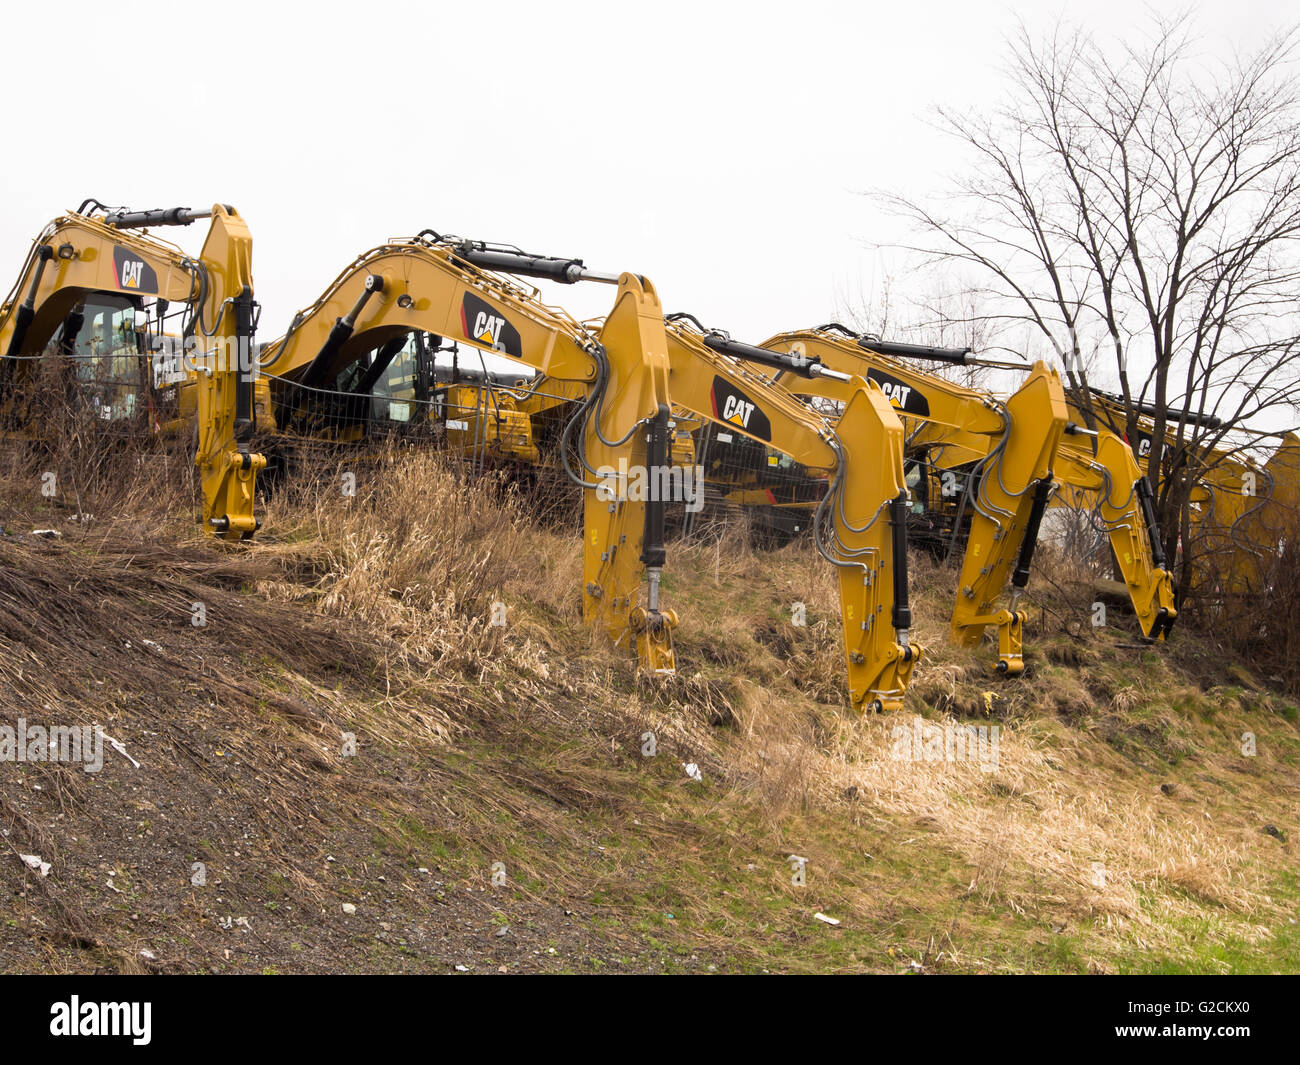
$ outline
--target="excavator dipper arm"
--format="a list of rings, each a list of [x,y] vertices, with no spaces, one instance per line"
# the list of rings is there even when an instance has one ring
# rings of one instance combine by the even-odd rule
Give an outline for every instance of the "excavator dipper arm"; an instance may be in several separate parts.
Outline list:
[[[834,426],[762,375],[746,368],[738,359],[760,360],[789,371],[796,366],[790,358],[729,340],[724,334],[692,328],[689,316],[674,316],[668,323],[669,383],[673,403],[694,414],[777,449],[808,467],[832,471],[830,487],[819,508],[816,529],[818,549],[837,569],[845,656],[851,702],[855,709],[898,710],[913,670],[923,650],[910,640],[911,617],[907,589],[906,513],[909,500],[903,477],[903,426],[878,387],[858,377],[832,372],[825,378],[845,412]]]
[[[1174,589],[1157,528],[1153,495],[1149,481],[1142,473],[1128,443],[1100,422],[1095,435],[1095,450],[1082,434],[1067,436],[1062,442],[1057,470],[1063,484],[1075,490],[1074,499],[1094,497],[1143,635],[1150,639],[1165,639],[1177,618]]]

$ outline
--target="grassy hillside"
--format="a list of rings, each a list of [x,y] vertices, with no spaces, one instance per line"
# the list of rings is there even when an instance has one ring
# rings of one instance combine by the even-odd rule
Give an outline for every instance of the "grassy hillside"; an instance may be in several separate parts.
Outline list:
[[[184,463],[153,457],[118,476],[61,470],[56,496],[41,496],[42,463],[12,456],[0,500],[0,723],[100,724],[130,757],[108,748],[101,773],[46,763],[0,763],[0,970],[21,972],[572,971],[1228,972],[1300,970],[1295,822],[1300,772],[1297,709],[1202,635],[1179,630],[1169,647],[1142,646],[1116,608],[1105,630],[1089,624],[1092,595],[1061,559],[1044,558],[1033,586],[1027,676],[1003,681],[987,671],[996,654],[951,649],[943,622],[954,573],[915,558],[917,633],[927,649],[903,715],[858,719],[845,709],[832,573],[806,545],[755,555],[738,538],[672,547],[666,597],[681,616],[676,679],[639,681],[628,656],[589,634],[578,621],[579,539],[541,527],[515,499],[465,484],[431,457],[395,455],[358,467],[356,497],[344,497],[332,472],[277,494],[257,542],[237,550],[202,541],[190,521]],[[914,720],[1000,726],[996,767],[898,759],[896,729]],[[804,885],[792,883],[791,854],[806,859]],[[45,877],[17,857],[35,854],[51,865]],[[506,604],[506,627],[490,625],[493,602]],[[793,603],[807,604],[807,626],[791,625]]]

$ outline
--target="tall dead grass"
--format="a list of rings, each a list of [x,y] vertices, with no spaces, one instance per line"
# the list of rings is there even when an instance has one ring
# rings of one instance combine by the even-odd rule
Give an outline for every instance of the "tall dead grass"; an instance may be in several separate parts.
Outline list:
[[[164,528],[173,536],[198,519],[196,500],[197,477],[188,440],[169,438],[160,441],[149,432],[144,418],[106,420],[75,395],[68,395],[53,376],[47,374],[28,384],[26,395],[42,413],[0,439],[0,498],[24,511],[44,513],[56,526],[62,523],[136,530],[146,536]]]

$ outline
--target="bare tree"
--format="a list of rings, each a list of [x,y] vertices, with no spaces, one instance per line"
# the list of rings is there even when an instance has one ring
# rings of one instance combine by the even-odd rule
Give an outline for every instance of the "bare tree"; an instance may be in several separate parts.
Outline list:
[[[1197,459],[1254,419],[1289,428],[1300,396],[1300,344],[1296,301],[1300,276],[1300,100],[1294,87],[1295,30],[1281,33],[1252,53],[1217,63],[1201,55],[1187,15],[1155,20],[1146,39],[1108,47],[1062,23],[1045,39],[1036,39],[1022,24],[1009,49],[1010,94],[1004,105],[984,115],[939,111],[939,125],[963,144],[971,159],[942,203],[926,203],[895,193],[877,194],[910,223],[915,237],[902,244],[932,266],[976,272],[979,318],[1006,334],[1028,327],[1047,342],[1065,369],[1070,392],[1091,426],[1101,414],[1090,390],[1089,367],[1118,393],[1124,423],[1114,426],[1137,448],[1139,418],[1145,409],[1153,419],[1148,469],[1165,471],[1157,510],[1170,558],[1187,523]],[[1184,579],[1192,558],[1184,539]]]

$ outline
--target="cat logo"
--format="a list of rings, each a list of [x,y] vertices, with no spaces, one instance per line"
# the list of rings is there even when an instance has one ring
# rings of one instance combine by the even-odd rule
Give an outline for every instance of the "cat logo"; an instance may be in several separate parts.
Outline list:
[[[771,441],[771,426],[768,418],[755,402],[720,376],[715,376],[710,393],[713,415],[716,420],[742,430],[751,436],[764,441]]]
[[[1152,437],[1144,433],[1138,433],[1138,457],[1142,459],[1149,459],[1152,445]]]
[[[911,388],[907,386],[897,385],[884,381],[881,385],[882,391],[894,407],[906,408],[907,399],[911,392]]]
[[[728,395],[725,399],[722,414],[723,419],[744,428],[748,426],[749,419],[756,406],[752,403],[747,402],[736,395]]]
[[[522,358],[522,344],[520,335],[502,313],[474,294],[467,292],[464,296],[461,309],[461,321],[464,338],[475,343],[483,345],[503,354],[518,358]]]
[[[928,402],[923,394],[904,382],[875,369],[868,371],[868,379],[877,383],[892,406],[901,413],[922,416],[928,416],[930,412]]]
[[[498,316],[491,315],[486,312],[480,311],[475,317],[475,321],[471,332],[472,336],[494,347],[499,343],[500,332],[505,324],[505,319]]]
[[[153,268],[145,261],[122,246],[114,246],[115,280],[120,290],[156,293],[158,289],[157,277]]]

